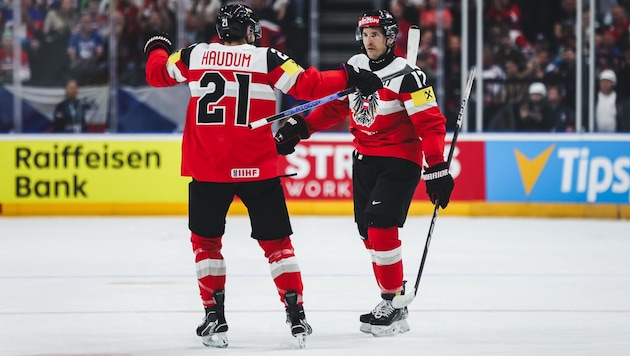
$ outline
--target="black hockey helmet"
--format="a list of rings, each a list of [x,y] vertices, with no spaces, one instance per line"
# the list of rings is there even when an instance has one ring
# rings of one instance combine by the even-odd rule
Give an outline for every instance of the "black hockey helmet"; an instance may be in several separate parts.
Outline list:
[[[379,27],[383,30],[384,34],[388,40],[391,40],[391,45],[387,45],[391,49],[393,49],[399,30],[397,21],[391,13],[386,10],[381,9],[364,13],[358,20],[358,25],[356,29],[355,38],[357,41],[361,41],[361,49],[364,50],[362,42],[362,29],[370,27]]]
[[[233,3],[221,7],[217,16],[216,27],[219,38],[224,41],[236,41],[244,38],[247,39],[247,28],[251,28],[256,40],[260,39],[262,36],[262,31],[260,23],[257,16],[251,8],[243,4]]]

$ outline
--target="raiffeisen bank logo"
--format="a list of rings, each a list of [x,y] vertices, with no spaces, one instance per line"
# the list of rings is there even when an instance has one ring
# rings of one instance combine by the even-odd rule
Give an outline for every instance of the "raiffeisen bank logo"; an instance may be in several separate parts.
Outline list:
[[[630,203],[630,141],[598,141],[516,142],[487,142],[487,197],[489,201],[517,201],[615,203]]]

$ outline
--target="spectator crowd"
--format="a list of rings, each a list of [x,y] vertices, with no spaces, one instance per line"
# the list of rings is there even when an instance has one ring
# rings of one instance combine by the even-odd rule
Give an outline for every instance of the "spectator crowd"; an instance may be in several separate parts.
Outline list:
[[[596,9],[585,6],[581,11],[582,29],[576,27],[577,0],[484,0],[483,5],[483,59],[480,65],[484,81],[483,98],[474,99],[473,104],[483,105],[483,131],[496,131],[574,132],[588,129],[585,117],[581,128],[576,127],[575,110],[586,113],[588,109],[589,82],[588,61],[592,57],[595,62],[596,93],[595,104],[595,130],[602,132],[630,131],[630,22],[628,18],[630,0],[596,0]],[[443,0],[441,12],[437,9],[438,0],[391,0],[390,7],[401,25],[404,34],[411,24],[418,23],[423,33],[418,58],[418,65],[428,72],[438,70],[437,59],[442,56],[446,102],[445,111],[452,129],[459,105],[462,50],[468,52],[470,63],[474,63],[476,44],[476,2],[470,2],[468,14],[462,14],[461,0]],[[577,61],[582,62],[582,100],[576,100]],[[439,51],[436,40],[439,20],[443,33],[443,54]],[[461,30],[467,31],[471,42],[468,48],[461,48]],[[589,37],[590,11],[595,11],[594,38]],[[404,56],[406,38],[399,38],[398,54]],[[469,29],[461,29],[461,16],[468,16]],[[589,52],[590,41],[594,41],[595,53],[591,57]],[[578,44],[576,35],[581,30],[584,40]],[[577,58],[578,45],[583,52],[582,58]],[[470,121],[473,130],[476,121],[473,117]],[[469,118],[474,115],[474,110],[469,110]]]
[[[483,98],[473,98],[471,105],[483,105],[483,131],[500,131],[573,132],[587,129],[585,119],[581,128],[576,128],[575,111],[587,112],[589,85],[588,61],[593,58],[596,66],[595,129],[602,132],[630,131],[630,19],[630,0],[596,0],[596,9],[582,8],[582,29],[576,28],[577,0],[484,0],[483,61],[478,67],[484,77]],[[155,32],[167,32],[182,47],[192,43],[218,41],[215,26],[216,13],[226,1],[215,0],[150,0],[117,0],[111,12],[109,0],[4,0],[0,5],[0,83],[12,82],[15,71],[26,86],[63,87],[73,78],[80,86],[106,84],[114,67],[119,85],[145,86],[143,46],[146,39]],[[468,54],[470,64],[474,63],[476,43],[475,2],[470,2],[468,13],[462,14],[461,0],[442,0],[440,12],[437,0],[390,0],[386,7],[397,17],[400,29],[396,50],[396,55],[405,56],[407,29],[413,24],[420,25],[422,36],[417,62],[435,86],[439,60],[443,64],[442,81],[445,95],[443,109],[449,121],[449,129],[453,129],[459,105],[462,52]],[[260,45],[277,48],[307,66],[308,40],[308,17],[303,0],[248,0],[243,2],[255,9],[261,20],[263,35]],[[21,53],[17,56],[13,53],[14,30],[13,1],[20,1],[21,23],[18,27]],[[576,100],[577,62],[583,63],[583,100]],[[595,13],[595,36],[591,39],[588,30],[591,10]],[[468,48],[462,48],[461,31],[467,31],[470,42]],[[178,11],[183,8],[183,33],[178,32]],[[469,110],[469,129],[475,130],[474,110]],[[461,29],[461,16],[468,16],[469,29]],[[582,43],[576,42],[578,30],[584,34]],[[590,41],[594,41],[595,53],[590,56]],[[583,58],[577,58],[578,46],[582,50]],[[19,58],[21,63],[14,65],[14,58]],[[110,57],[116,59],[112,67]]]
[[[115,7],[110,13],[110,0],[5,0],[0,3],[0,25],[2,40],[0,51],[0,83],[12,82],[14,67],[20,70],[19,77],[25,85],[49,87],[64,87],[70,79],[77,80],[79,85],[95,85],[107,83],[110,73],[110,57],[115,57],[115,65],[118,83],[128,85],[145,85],[143,48],[145,40],[156,32],[168,33],[174,40],[183,39],[182,47],[195,42],[207,42],[218,41],[215,26],[216,15],[223,2],[219,0],[182,0],[185,12],[183,34],[178,33],[177,18],[178,0],[118,0],[113,3]],[[258,12],[264,33],[261,45],[274,47],[289,52],[288,42],[292,42],[297,50],[298,58],[304,58],[307,51],[302,48],[298,40],[300,31],[304,29],[304,15],[297,16],[296,10],[303,11],[301,0],[252,0],[247,2]],[[18,67],[13,65],[14,28],[18,28],[22,61]],[[20,1],[21,26],[14,26],[13,1]],[[113,53],[109,45],[113,43],[115,47]],[[114,41],[109,41],[112,30]]]

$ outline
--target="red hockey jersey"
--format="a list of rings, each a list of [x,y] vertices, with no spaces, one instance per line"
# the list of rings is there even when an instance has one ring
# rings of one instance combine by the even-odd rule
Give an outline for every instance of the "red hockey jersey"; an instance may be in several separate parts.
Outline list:
[[[226,46],[218,43],[200,43],[178,51],[169,56],[166,51],[159,49],[152,51],[147,61],[146,78],[149,84],[156,87],[172,86],[187,81],[191,94],[186,114],[182,146],[182,159],[181,172],[183,176],[191,176],[197,180],[211,182],[234,182],[270,179],[278,176],[277,167],[278,157],[270,125],[254,130],[248,128],[248,123],[276,114],[276,94],[275,89],[303,100],[313,100],[346,89],[347,76],[344,70],[320,72],[311,67],[305,70],[286,55],[272,48],[247,45]]]
[[[384,84],[384,88],[377,91],[375,95],[364,98],[356,94],[351,94],[345,98],[331,102],[314,110],[306,119],[310,133],[325,129],[344,119],[350,115],[350,131],[354,136],[354,143],[359,154],[394,157],[410,160],[422,166],[423,162],[423,152],[429,167],[444,161],[444,140],[446,132],[446,120],[440,110],[432,87],[426,85],[426,75],[419,68],[418,71],[395,78]],[[381,78],[403,70],[407,64],[405,59],[398,57],[383,69],[373,72]],[[364,54],[359,54],[349,58],[348,63],[354,66],[369,70],[369,58]]]

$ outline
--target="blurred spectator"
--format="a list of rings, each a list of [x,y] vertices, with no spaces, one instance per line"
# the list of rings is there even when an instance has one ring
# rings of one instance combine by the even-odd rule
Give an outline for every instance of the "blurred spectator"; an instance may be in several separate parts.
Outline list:
[[[73,0],[60,0],[59,4],[55,7],[50,9],[47,13],[44,21],[43,32],[45,42],[61,46],[65,49],[72,32],[77,24],[79,16],[76,7],[74,9]]]
[[[437,9],[437,0],[425,0],[423,4],[419,8],[420,12],[419,25],[422,29],[432,30],[435,31],[436,27],[438,14]],[[443,6],[441,14],[441,22],[440,24],[442,28],[447,34],[451,32],[453,23],[453,18],[452,14],[447,6]]]
[[[576,32],[576,0],[562,0],[562,5],[560,17],[554,25],[554,34],[552,46],[552,51],[555,52],[560,46],[576,46],[575,42],[576,38],[575,34]]]
[[[530,66],[528,69],[527,63],[527,59],[523,52],[526,51],[531,51],[529,44],[530,43],[524,42],[520,44],[524,47],[519,47],[510,36],[508,28],[503,27],[495,27],[496,31],[496,37],[494,44],[493,52],[495,53],[495,60],[499,65],[504,64],[506,60],[510,59],[517,64],[518,73],[518,77],[524,77],[530,74],[532,70]]]
[[[46,14],[43,26],[42,35],[42,41],[34,40],[30,41],[27,45],[27,51],[31,65],[31,85],[46,86],[61,86],[65,84],[68,78],[69,72],[69,60],[67,52],[67,45],[72,32],[78,22],[78,14],[76,10],[73,6],[73,0],[62,0],[53,7]]]
[[[577,69],[575,48],[568,46],[563,48],[562,55],[559,61],[549,67],[549,71],[544,76],[546,82],[555,85],[562,86],[565,92],[566,92],[567,104],[573,107],[575,106],[576,84],[576,75]]]
[[[94,28],[90,14],[84,13],[81,17],[79,26],[80,28],[79,32],[72,35],[69,41],[67,49],[71,67],[70,68],[72,77],[77,78],[80,85],[104,83],[106,80],[106,65],[103,61],[103,40]]]
[[[202,42],[210,42],[212,38],[216,36],[216,17],[222,4],[220,0],[192,0],[190,6],[187,7],[185,19],[185,28],[187,41],[191,43]]]
[[[626,11],[620,6],[615,6],[611,8],[612,22],[605,32],[611,34],[615,42],[618,42],[623,34],[628,32],[628,29],[630,25],[630,22],[627,17]]]
[[[509,58],[504,61],[505,76],[506,80],[505,82],[506,102],[511,103],[518,103],[523,102],[527,99],[529,82],[519,69],[517,62],[513,58]]]
[[[520,31],[521,27],[521,12],[519,6],[513,3],[512,0],[491,0],[485,11],[485,18],[489,25],[493,27],[493,25],[514,30]]]
[[[532,77],[538,79],[543,80],[547,73],[553,70],[554,68],[548,47],[544,46],[535,47],[533,59],[531,63]]]
[[[175,36],[176,28],[176,14],[168,7],[168,0],[147,0],[139,18],[141,30],[146,34],[148,33],[161,32],[167,33]],[[148,38],[147,36],[143,36],[143,38]]]
[[[505,73],[501,67],[495,61],[495,57],[492,49],[486,46],[483,50],[482,63],[482,75],[484,82],[483,94],[484,96],[484,105],[490,105],[503,103],[505,99],[505,94],[503,90],[503,82],[505,79]]]
[[[21,60],[20,65],[14,67],[13,34],[11,30],[5,30],[2,34],[0,53],[0,83],[13,83],[13,74],[16,67],[18,71],[18,77],[20,81],[24,81],[30,78],[30,71],[27,54],[23,49],[21,52]]]
[[[547,89],[547,99],[556,119],[554,130],[556,132],[575,132],[575,111],[570,107],[564,103],[564,96],[561,87],[550,85]]]
[[[595,113],[595,124],[597,132],[615,132],[617,128],[617,116],[621,111],[619,107],[621,101],[618,97],[615,91],[615,86],[617,79],[615,72],[607,68],[600,73],[599,90],[596,100]]]
[[[40,38],[42,31],[44,20],[44,16],[42,12],[35,7],[32,0],[21,0],[21,11],[22,23],[25,26],[20,28],[24,33],[18,33],[18,36],[25,39],[32,40]],[[14,22],[12,4],[8,3],[6,6],[6,12],[4,18],[4,29],[13,29],[13,20]],[[12,0],[15,1],[20,1],[20,0]]]
[[[539,82],[535,82],[530,84],[528,92],[529,96],[528,100],[521,104],[517,104],[516,121],[516,131],[524,131],[549,132],[554,128],[556,123],[555,116],[549,104],[546,99],[547,93],[545,85]]]
[[[427,63],[431,69],[435,71],[437,68],[437,64],[438,50],[434,43],[434,32],[431,30],[421,30],[421,39],[418,54],[426,54],[427,58]]]
[[[483,51],[482,60],[483,98],[477,99],[477,103],[482,104],[484,108],[483,111],[484,122],[483,127],[488,127],[489,122],[492,120],[496,113],[500,111],[505,102],[505,92],[504,87],[505,73],[499,64],[495,62],[493,51],[489,46],[484,46]]]
[[[69,80],[66,85],[65,90],[65,99],[56,106],[53,115],[53,124],[52,130],[56,133],[78,133],[85,132],[86,127],[85,116],[85,110],[81,102],[78,98],[79,87],[76,80]]]
[[[617,0],[599,0],[598,2],[599,4],[597,8],[596,17],[596,21],[599,21],[606,26],[611,25],[612,21],[611,9],[617,5]]]
[[[84,10],[85,13],[89,14],[93,28],[100,36],[104,39],[108,38],[109,34],[109,17],[107,13],[101,11],[100,6],[100,0],[88,0],[86,6]]]
[[[461,44],[461,38],[457,35],[453,34],[448,37],[444,60],[445,90],[445,104],[443,108],[443,112],[447,119],[447,130],[451,131],[455,128],[460,104],[461,94],[460,82],[461,68],[461,57],[462,53]],[[430,83],[436,83],[436,78],[433,77]],[[428,73],[426,69],[424,73]]]
[[[401,57],[406,58],[407,48],[407,35],[412,23],[408,21],[405,17],[405,9],[404,5],[401,0],[392,0],[390,3],[390,12],[396,19],[398,23],[399,31],[394,49],[394,55]]]
[[[141,32],[139,22],[141,14],[141,9],[130,0],[117,0],[116,5],[118,27],[115,32],[117,39],[118,46],[117,53],[119,81],[124,84],[135,85],[144,83],[144,74],[140,66],[144,59],[143,51],[144,41],[141,37]]]

